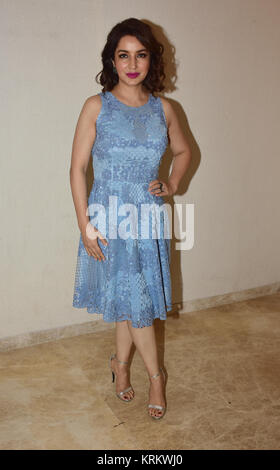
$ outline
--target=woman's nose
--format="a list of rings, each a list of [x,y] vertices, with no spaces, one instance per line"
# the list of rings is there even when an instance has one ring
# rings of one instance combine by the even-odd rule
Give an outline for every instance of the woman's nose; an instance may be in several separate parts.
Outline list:
[[[135,58],[131,58],[130,61],[129,65],[130,65],[131,68],[135,68],[136,67],[136,58],[134,59]]]

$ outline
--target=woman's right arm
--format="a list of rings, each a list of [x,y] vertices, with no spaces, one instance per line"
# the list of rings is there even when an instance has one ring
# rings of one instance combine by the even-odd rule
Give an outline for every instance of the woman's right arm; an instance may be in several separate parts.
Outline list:
[[[87,214],[87,195],[86,174],[91,152],[96,136],[96,120],[102,106],[101,97],[97,94],[86,99],[79,116],[75,131],[72,147],[71,163],[70,168],[70,182],[73,200],[77,217],[78,225],[85,243],[85,247],[88,253],[98,258],[103,256],[96,240],[91,240],[86,237],[86,230],[90,219]]]

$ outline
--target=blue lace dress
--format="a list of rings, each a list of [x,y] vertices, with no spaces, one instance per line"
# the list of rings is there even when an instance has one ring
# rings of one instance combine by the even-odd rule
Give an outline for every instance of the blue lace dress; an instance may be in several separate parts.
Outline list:
[[[118,100],[110,91],[98,93],[102,100],[102,107],[96,122],[96,136],[92,151],[94,174],[94,182],[88,200],[88,213],[91,224],[97,228],[108,241],[107,247],[98,239],[99,246],[107,260],[99,261],[87,254],[80,234],[75,277],[73,308],[87,308],[88,313],[102,314],[105,322],[130,320],[136,329],[152,325],[155,318],[166,319],[166,312],[172,309],[170,274],[170,214],[162,197],[154,195],[148,191],[149,182],[158,178],[158,168],[168,143],[166,119],[163,111],[161,99],[150,94],[148,102],[139,107],[131,107]],[[145,205],[151,209],[148,214],[140,211]],[[140,229],[144,226],[150,228],[148,232]]]

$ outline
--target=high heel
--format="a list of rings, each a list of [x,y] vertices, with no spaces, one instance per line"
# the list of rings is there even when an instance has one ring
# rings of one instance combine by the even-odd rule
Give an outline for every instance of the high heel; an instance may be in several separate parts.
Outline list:
[[[135,397],[133,396],[129,399],[122,398],[122,396],[126,393],[130,391],[132,391],[134,392],[133,388],[131,386],[126,389],[118,393],[116,393],[116,396],[124,402],[130,402]],[[116,354],[112,354],[109,361],[109,367],[111,368],[112,376],[112,381],[113,383],[115,379],[115,375],[116,376],[118,375],[113,371],[111,363],[112,359],[116,359],[119,363],[126,364],[128,364],[129,363],[125,361],[121,361],[117,359]]]
[[[154,416],[149,413],[149,410],[148,413],[151,418],[159,420],[160,419],[164,416],[166,411],[166,407],[160,406],[162,405],[157,405],[149,404],[147,409],[152,408],[158,409],[162,411],[162,414],[159,416]],[[159,372],[156,374],[149,377],[154,379],[156,378],[160,375],[160,371],[162,372],[164,379],[164,386],[166,382],[166,377],[163,368],[161,367]]]

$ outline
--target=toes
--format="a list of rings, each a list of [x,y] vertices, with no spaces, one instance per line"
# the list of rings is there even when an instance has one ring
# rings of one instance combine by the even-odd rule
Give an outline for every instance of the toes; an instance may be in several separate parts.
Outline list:
[[[131,400],[134,396],[134,393],[132,391],[128,392],[128,393],[124,395],[124,399],[127,401]]]
[[[153,416],[160,417],[162,415],[162,411],[160,410],[156,410],[158,409],[151,408],[150,415]]]

